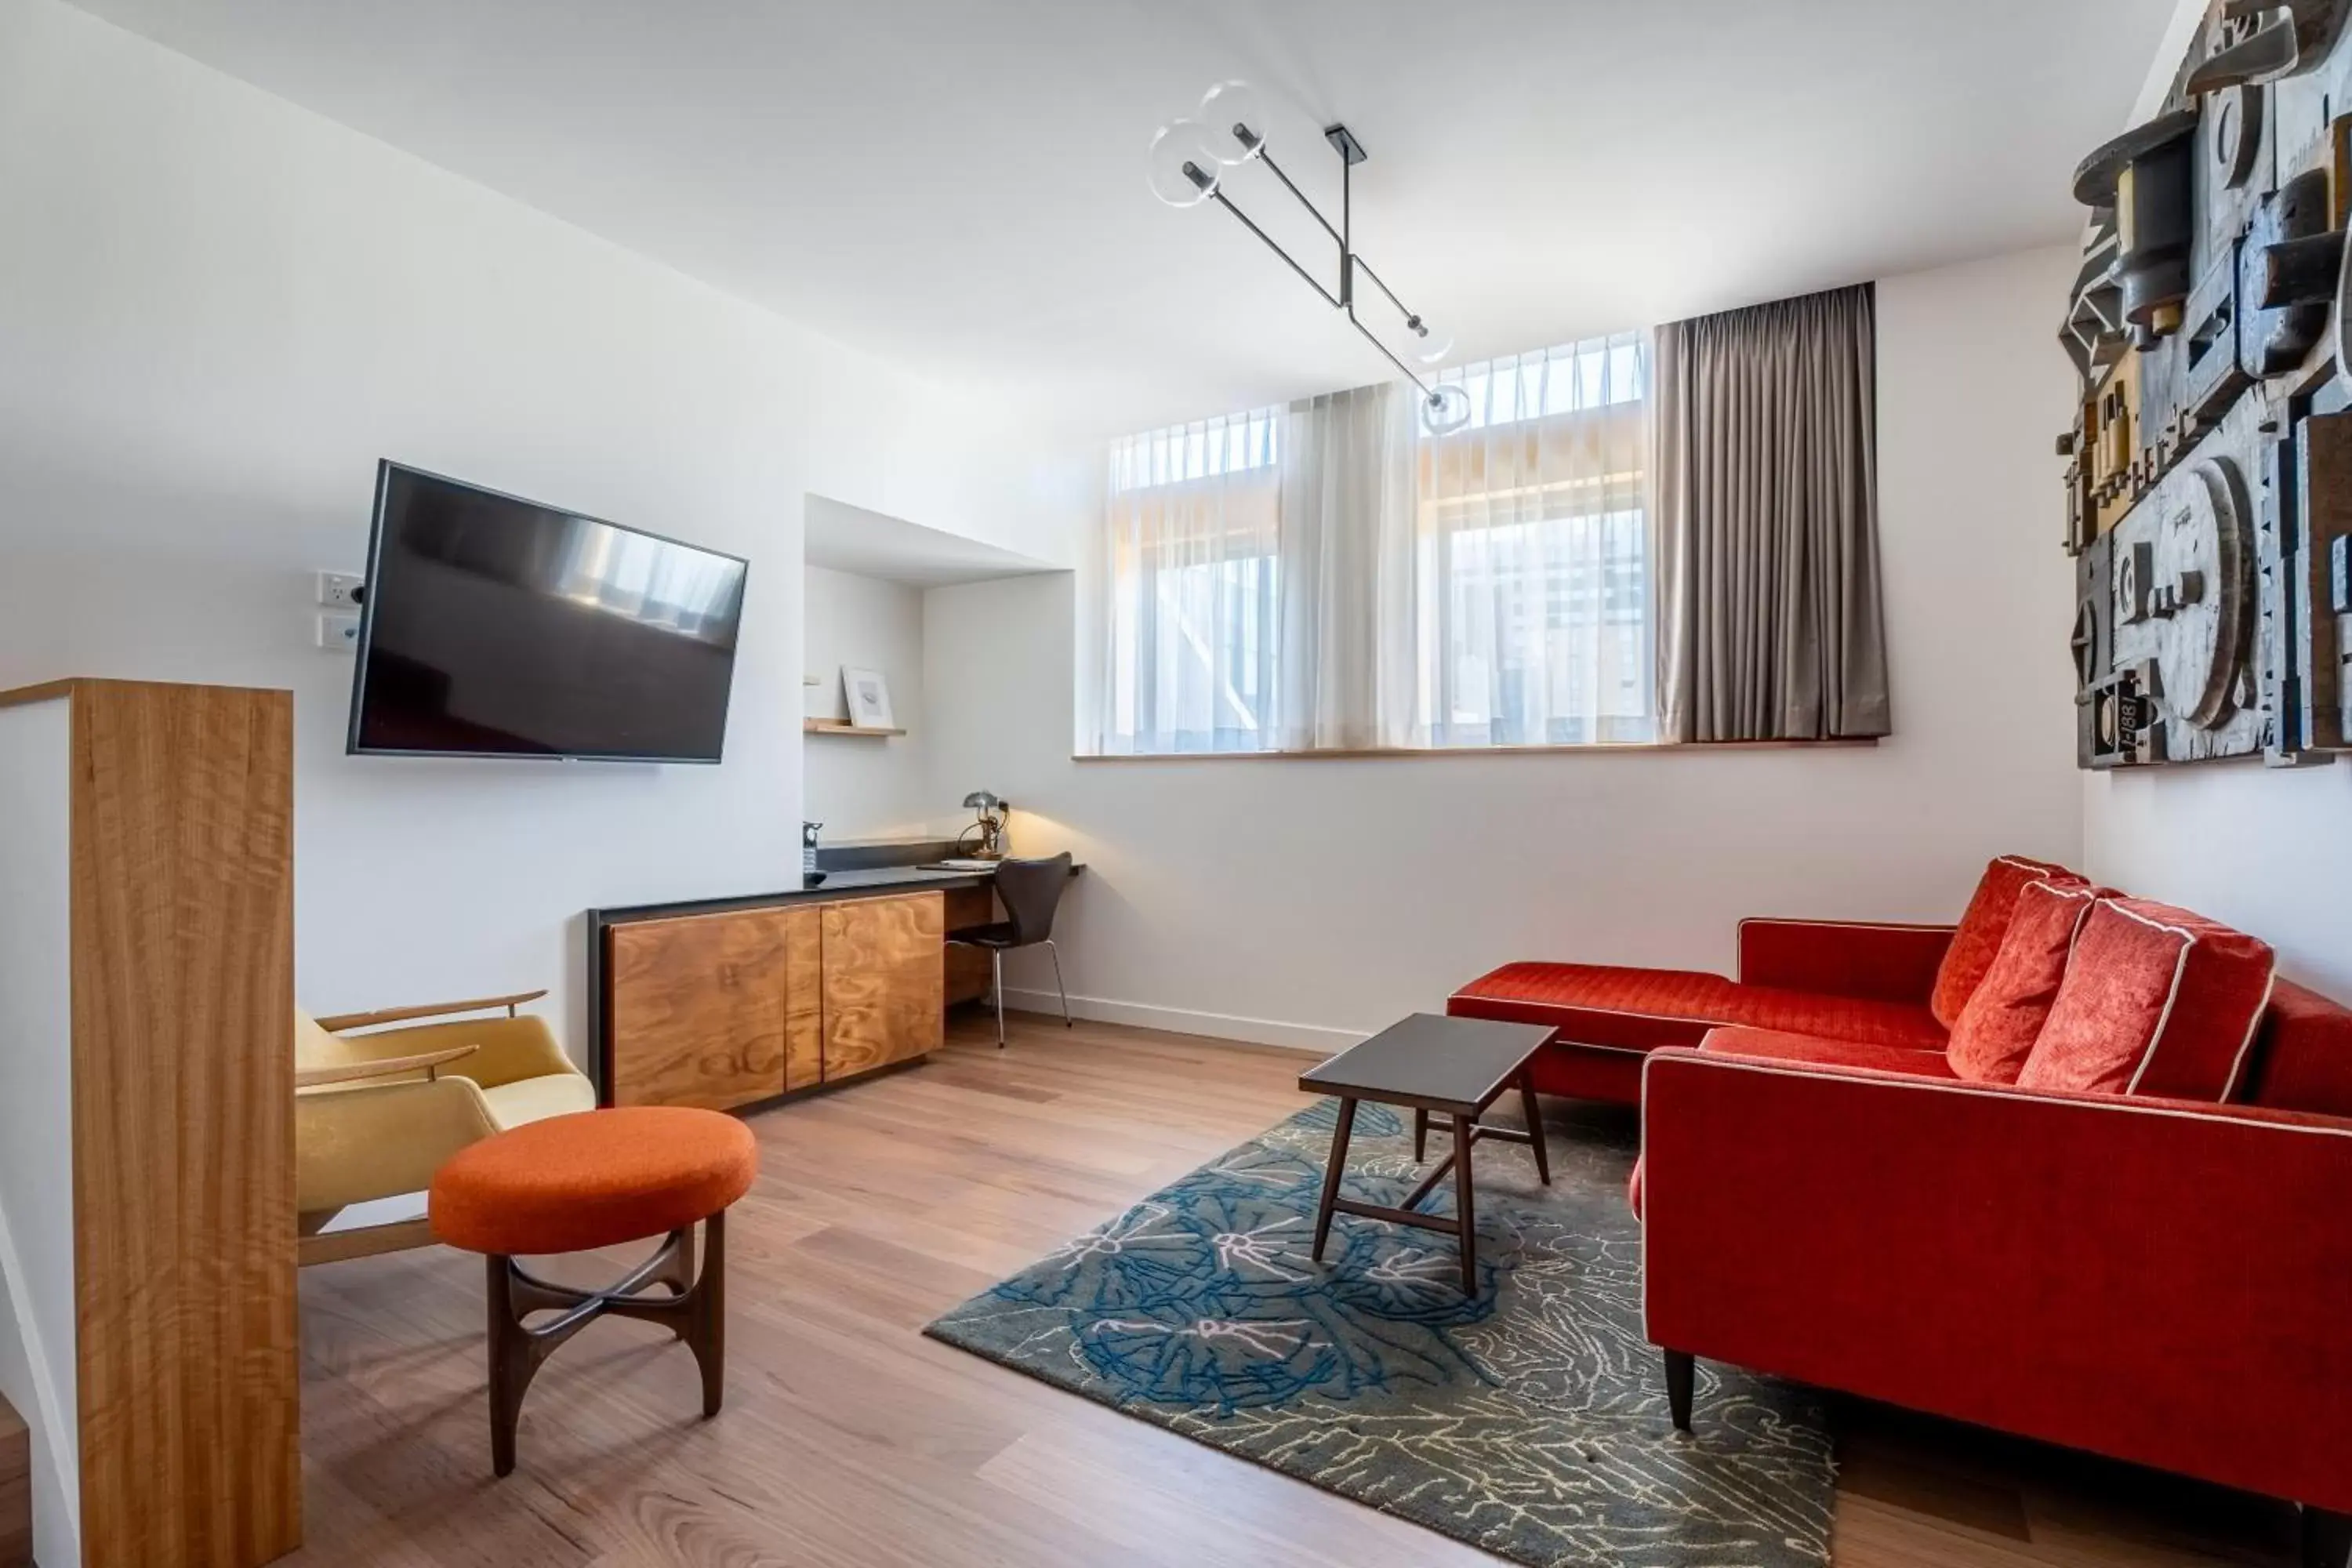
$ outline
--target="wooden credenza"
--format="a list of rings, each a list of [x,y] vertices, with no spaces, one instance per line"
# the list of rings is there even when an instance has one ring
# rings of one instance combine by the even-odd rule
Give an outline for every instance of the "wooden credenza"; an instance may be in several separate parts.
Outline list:
[[[946,889],[824,900],[803,898],[771,905],[596,922],[602,945],[598,1056],[603,1100],[615,1105],[684,1105],[730,1110],[864,1075],[928,1054],[940,1047],[946,992]]]

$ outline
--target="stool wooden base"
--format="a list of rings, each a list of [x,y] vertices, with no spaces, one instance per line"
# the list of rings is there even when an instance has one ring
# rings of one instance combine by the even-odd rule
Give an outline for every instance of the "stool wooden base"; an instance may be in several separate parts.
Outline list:
[[[503,1478],[515,1468],[516,1430],[524,1396],[541,1366],[568,1340],[593,1319],[608,1314],[666,1324],[692,1350],[701,1373],[704,1419],[718,1414],[723,1398],[724,1307],[724,1210],[704,1219],[704,1256],[698,1279],[696,1276],[694,1232],[690,1226],[672,1231],[656,1255],[611,1287],[597,1290],[582,1290],[539,1279],[509,1256],[487,1255],[489,1399],[494,1473]],[[530,1314],[551,1310],[560,1315],[536,1327],[525,1322]],[[667,1295],[641,1294],[658,1287],[667,1287]]]

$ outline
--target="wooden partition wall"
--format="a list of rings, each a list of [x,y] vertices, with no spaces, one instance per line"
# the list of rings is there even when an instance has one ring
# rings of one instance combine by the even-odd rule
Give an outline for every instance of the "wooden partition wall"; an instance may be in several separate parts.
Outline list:
[[[108,680],[72,680],[0,694],[0,872],[9,882],[0,929],[0,1379],[32,1434],[35,1545],[45,1568],[78,1562],[94,1568],[235,1568],[266,1562],[299,1545],[299,1392],[292,1145],[291,707],[287,692]]]

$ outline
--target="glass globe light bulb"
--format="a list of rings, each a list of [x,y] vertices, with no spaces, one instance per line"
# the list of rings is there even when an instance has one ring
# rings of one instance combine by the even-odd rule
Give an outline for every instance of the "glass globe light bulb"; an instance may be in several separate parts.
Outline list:
[[[1215,194],[1223,168],[1213,151],[1205,127],[1194,121],[1183,118],[1164,125],[1154,136],[1148,153],[1148,180],[1153,194],[1169,205],[1179,207],[1195,206]]]
[[[1265,124],[1263,101],[1256,89],[1244,80],[1227,80],[1213,86],[1202,99],[1198,119],[1208,133],[1210,153],[1222,163],[1237,165],[1259,155],[1265,150]]]
[[[1432,436],[1442,436],[1461,428],[1468,423],[1472,413],[1471,403],[1465,390],[1459,384],[1444,384],[1423,399],[1422,418],[1423,428]]]

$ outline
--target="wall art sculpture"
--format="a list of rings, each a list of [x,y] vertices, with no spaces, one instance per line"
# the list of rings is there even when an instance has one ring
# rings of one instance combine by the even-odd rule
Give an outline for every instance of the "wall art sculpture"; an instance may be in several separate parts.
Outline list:
[[[2160,113],[2093,153],[2075,173],[2074,195],[2092,213],[2061,339],[2082,376],[2082,409],[2059,450],[2070,458],[2068,550],[2075,563],[2078,763],[2100,769],[2259,755],[2279,765],[2327,761],[2352,740],[2352,388],[2345,342],[2352,289],[2345,237],[2352,205],[2352,0],[2214,0]]]

